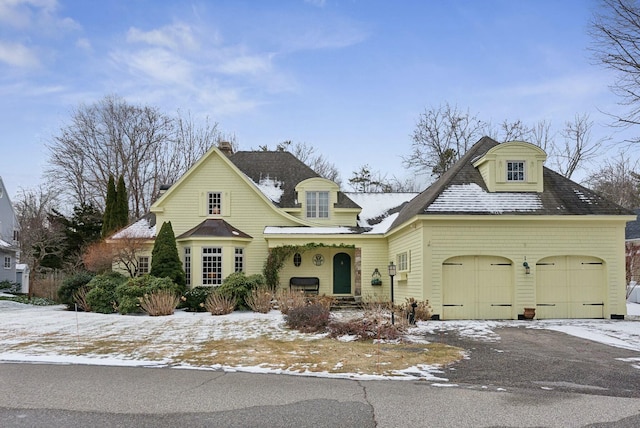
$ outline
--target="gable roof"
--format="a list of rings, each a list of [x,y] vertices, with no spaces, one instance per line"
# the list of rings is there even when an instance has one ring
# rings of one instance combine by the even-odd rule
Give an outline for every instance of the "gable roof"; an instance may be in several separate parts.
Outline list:
[[[544,191],[540,193],[534,192],[489,192],[479,170],[473,166],[473,162],[485,154],[499,143],[485,135],[473,146],[450,168],[435,182],[405,206],[393,224],[392,228],[400,225],[417,215],[497,215],[501,214],[522,215],[628,215],[632,212],[604,198],[595,192],[572,181],[543,166]]]
[[[239,238],[252,239],[251,236],[243,232],[221,219],[206,219],[200,224],[178,236],[176,239],[182,239],[194,237],[203,237],[234,238]]]
[[[302,206],[296,199],[295,187],[302,181],[312,178],[323,178],[312,169],[289,152],[283,151],[240,151],[230,155],[229,160],[248,177],[278,206],[282,208],[293,208]],[[338,192],[338,199],[335,208],[361,208],[342,192]],[[277,198],[272,197],[266,189],[275,187],[279,189]]]

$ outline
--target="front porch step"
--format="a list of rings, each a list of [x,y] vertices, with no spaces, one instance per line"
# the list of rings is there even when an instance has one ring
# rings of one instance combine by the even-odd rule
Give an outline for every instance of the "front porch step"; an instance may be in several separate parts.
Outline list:
[[[347,297],[334,297],[334,302],[331,307],[331,310],[353,310],[362,309],[362,304],[361,299],[356,300],[352,295]]]

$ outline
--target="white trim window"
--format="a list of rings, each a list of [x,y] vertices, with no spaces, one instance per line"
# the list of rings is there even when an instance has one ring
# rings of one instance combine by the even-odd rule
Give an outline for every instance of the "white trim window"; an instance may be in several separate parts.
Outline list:
[[[222,211],[222,196],[221,192],[208,192],[207,197],[207,211],[208,215],[220,215]]]
[[[314,191],[312,192],[306,192],[306,214],[307,218],[329,218],[329,191]]]
[[[222,248],[218,247],[202,247],[202,285],[212,285],[216,286],[222,284]]]
[[[506,161],[507,171],[507,176],[506,178],[508,182],[525,182],[525,161]]]
[[[191,285],[191,248],[189,247],[185,247],[184,250],[184,264],[185,278],[185,282],[186,286],[190,287]]]
[[[399,253],[397,256],[397,270],[400,272],[405,272],[409,270],[409,257],[407,252],[402,252],[404,253]]]
[[[243,272],[244,270],[244,249],[242,248],[235,248],[234,269],[235,272]]]
[[[138,265],[137,276],[141,276],[149,273],[150,271],[150,261],[148,256],[140,256],[138,259]]]
[[[10,256],[5,256],[4,259],[4,269],[11,269],[11,265],[12,265],[11,261],[12,261]]]

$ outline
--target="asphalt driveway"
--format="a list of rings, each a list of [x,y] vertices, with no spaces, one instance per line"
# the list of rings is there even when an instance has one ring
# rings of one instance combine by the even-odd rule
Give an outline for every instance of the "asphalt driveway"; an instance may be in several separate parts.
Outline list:
[[[444,376],[448,378],[450,383],[473,388],[506,389],[540,389],[610,396],[640,398],[640,352],[622,349],[579,338],[555,331],[510,327],[495,329],[500,338],[498,342],[489,342],[474,338],[462,337],[453,330],[442,331],[426,337],[429,341],[446,343],[467,350],[468,357],[446,368]]]

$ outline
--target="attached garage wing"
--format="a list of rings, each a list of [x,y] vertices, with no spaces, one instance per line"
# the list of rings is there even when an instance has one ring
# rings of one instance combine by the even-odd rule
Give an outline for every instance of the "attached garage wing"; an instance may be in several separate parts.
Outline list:
[[[513,319],[513,270],[511,262],[506,258],[491,256],[461,256],[448,259],[443,264],[443,319]]]
[[[604,298],[606,290],[605,277],[605,267],[602,260],[592,257],[570,256],[557,256],[543,259],[536,263],[536,318],[604,318]]]

